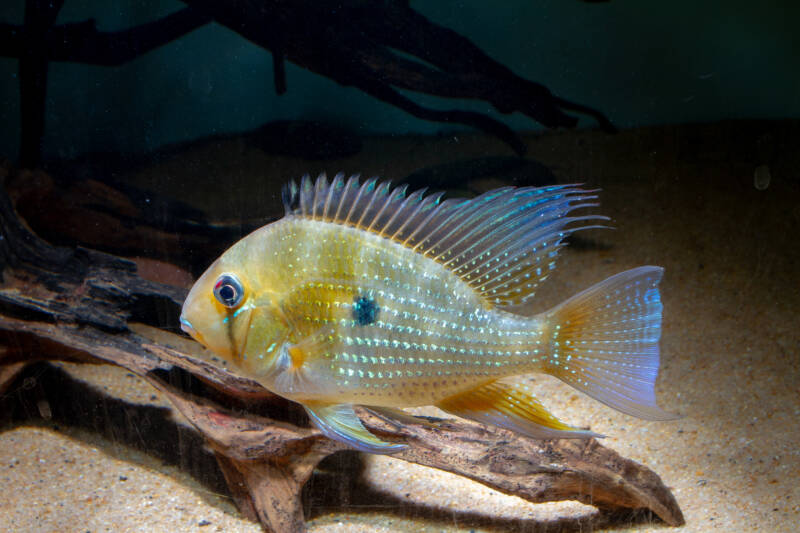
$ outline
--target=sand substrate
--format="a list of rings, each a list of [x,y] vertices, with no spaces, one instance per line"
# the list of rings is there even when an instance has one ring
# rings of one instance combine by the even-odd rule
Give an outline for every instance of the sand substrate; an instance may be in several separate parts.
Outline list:
[[[591,230],[581,236],[599,246],[562,250],[558,268],[534,302],[534,310],[541,310],[621,270],[647,264],[664,266],[662,366],[656,393],[663,408],[685,416],[672,422],[645,422],[617,413],[546,377],[537,378],[538,394],[561,419],[607,435],[604,444],[656,471],[676,496],[688,522],[680,531],[796,531],[800,522],[800,455],[797,420],[800,413],[800,292],[797,275],[800,270],[800,127],[795,123],[732,123],[639,129],[610,136],[588,130],[528,137],[529,156],[551,167],[562,182],[579,182],[602,189],[600,212],[611,217],[614,230]],[[0,435],[0,531],[194,531],[257,532],[261,527],[241,518],[224,490],[213,491],[182,469],[93,432],[39,421],[34,413],[29,422],[4,428]],[[256,217],[279,209],[279,183],[307,171],[351,172],[400,178],[424,166],[465,158],[507,154],[507,149],[491,138],[467,136],[371,138],[365,141],[363,152],[350,159],[312,163],[267,155],[234,139],[196,145],[126,179],[201,207],[222,218]],[[416,531],[591,531],[600,523],[594,508],[571,502],[537,505],[491,491],[473,482],[387,457],[369,456],[350,505],[326,505],[314,478],[308,508],[310,531]],[[108,394],[136,403],[168,405],[148,386],[119,368],[62,365],[68,372]],[[662,522],[644,520],[602,526],[607,531],[665,531]],[[763,169],[755,180],[758,166],[768,165],[770,179],[765,188]],[[487,179],[485,189],[501,183]]]

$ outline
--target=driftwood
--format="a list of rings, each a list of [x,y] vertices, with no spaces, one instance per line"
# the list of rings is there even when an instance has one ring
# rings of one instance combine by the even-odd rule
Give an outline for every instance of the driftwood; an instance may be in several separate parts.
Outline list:
[[[38,235],[55,244],[70,246],[87,246],[117,255],[146,257],[168,262],[187,270],[202,269],[222,253],[226,247],[251,231],[271,221],[269,217],[256,221],[228,224],[211,222],[199,211],[181,202],[169,200],[152,193],[146,193],[130,185],[104,178],[65,177],[65,173],[58,177],[40,170],[14,170],[6,163],[0,162],[0,178],[5,177],[6,189],[16,210]],[[274,213],[273,220],[281,213]]]
[[[504,124],[484,114],[460,110],[437,110],[421,106],[396,89],[421,92],[447,98],[465,98],[486,101],[503,113],[519,112],[548,127],[574,127],[578,119],[565,111],[573,111],[593,116],[606,131],[616,131],[609,120],[599,111],[555,96],[543,85],[524,79],[491,58],[466,38],[447,28],[435,24],[411,8],[407,0],[391,0],[380,2],[357,0],[322,2],[318,0],[301,0],[289,4],[273,0],[233,0],[223,5],[212,0],[181,0],[187,4],[258,45],[272,51],[274,64],[280,66],[284,58],[346,86],[354,86],[377,98],[425,120],[469,125],[500,138],[519,154],[524,154],[525,147],[517,135]],[[279,91],[286,88],[282,67],[276,67],[276,86]]]
[[[144,378],[166,395],[191,422],[214,451],[232,494],[244,515],[260,521],[268,531],[287,532],[304,530],[300,491],[321,459],[347,447],[327,438],[311,426],[294,404],[268,393],[256,383],[234,375],[219,366],[136,333],[130,323],[139,322],[176,331],[176,319],[185,290],[141,279],[130,261],[84,248],[55,248],[33,235],[17,217],[6,194],[0,194],[0,371],[0,391],[19,376],[23,366],[41,358],[114,363]],[[648,510],[671,526],[684,523],[676,500],[654,472],[590,440],[539,441],[465,421],[448,420],[401,424],[385,420],[363,409],[358,412],[367,428],[382,437],[409,442],[408,450],[397,455],[401,459],[446,470],[533,502],[576,500],[596,506],[609,518],[620,512]],[[178,371],[184,378],[174,379]]]
[[[188,8],[147,24],[117,32],[100,32],[96,30],[94,20],[71,24],[56,25],[55,21],[65,0],[26,0],[23,26],[0,23],[0,55],[19,58],[20,99],[21,105],[21,138],[20,161],[25,166],[33,166],[41,161],[41,142],[45,126],[45,106],[49,61],[66,61],[113,66],[121,64],[177,38],[209,22],[208,18]]]
[[[23,166],[32,167],[41,161],[41,141],[45,126],[45,104],[49,61],[66,61],[103,65],[118,65],[165,44],[213,20],[272,53],[275,88],[279,95],[287,90],[285,64],[287,60],[346,86],[351,86],[424,120],[469,125],[502,139],[519,155],[526,149],[518,135],[505,124],[482,113],[460,110],[437,110],[420,105],[397,90],[421,92],[447,98],[483,100],[502,113],[519,112],[548,127],[574,127],[578,119],[569,112],[592,116],[605,131],[616,131],[608,119],[597,110],[553,95],[544,85],[522,78],[490,57],[468,39],[451,30],[435,24],[411,8],[407,0],[301,0],[290,2],[271,0],[231,0],[223,3],[212,0],[183,0],[189,7],[146,24],[115,32],[98,32],[93,20],[70,24],[54,24],[64,1],[27,0],[23,26],[0,22],[0,55],[19,58],[21,101],[21,142],[20,159]]]

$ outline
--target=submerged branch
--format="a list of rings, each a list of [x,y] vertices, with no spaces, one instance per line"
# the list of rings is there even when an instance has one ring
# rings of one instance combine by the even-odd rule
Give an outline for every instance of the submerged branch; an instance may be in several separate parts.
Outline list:
[[[31,233],[17,218],[6,195],[0,193],[0,211],[2,284],[0,288],[0,347],[0,389],[19,373],[19,366],[40,358],[106,362],[119,365],[141,376],[166,395],[191,422],[213,450],[242,512],[276,533],[304,530],[300,491],[318,462],[328,455],[347,448],[345,444],[328,439],[299,416],[295,404],[269,394],[256,383],[237,376],[193,354],[167,345],[182,346],[180,338],[173,343],[155,342],[133,329],[132,321],[144,321],[163,328],[158,316],[176,317],[186,291],[139,278],[130,262],[105,254],[84,249],[54,248]],[[447,420],[436,423],[391,422],[360,408],[358,413],[367,428],[384,438],[406,441],[410,448],[396,456],[407,461],[446,470],[532,502],[576,500],[596,506],[606,512],[647,508],[671,526],[683,523],[681,512],[672,494],[655,473],[592,440],[536,440],[471,422]],[[244,409],[259,398],[259,410]],[[170,379],[177,370],[185,375],[182,379]]]
[[[547,127],[574,127],[579,120],[570,111],[593,117],[606,132],[616,129],[600,111],[556,97],[542,84],[525,79],[493,59],[465,37],[448,28],[436,24],[411,8],[406,0],[369,1],[357,0],[299,0],[287,3],[274,0],[182,0],[189,6],[162,18],[123,30],[108,32],[99,31],[93,19],[75,23],[55,25],[55,17],[63,1],[47,3],[29,0],[25,25],[0,23],[0,56],[20,58],[20,81],[24,100],[22,116],[22,151],[24,164],[32,166],[39,162],[42,135],[47,67],[49,61],[64,61],[107,66],[118,66],[178,38],[214,20],[271,53],[275,88],[279,95],[287,91],[285,60],[347,86],[351,86],[425,120],[466,125],[498,137],[520,155],[526,151],[521,139],[502,122],[486,114],[461,110],[431,110],[398,93],[399,89],[449,98],[471,99],[486,102],[505,115],[518,112]]]
[[[117,66],[164,45],[210,22],[210,18],[200,14],[190,8],[185,8],[157,20],[123,30],[106,32],[98,30],[94,19],[79,22],[59,25],[48,28],[40,45],[47,61],[62,61],[107,66]],[[31,38],[25,26],[2,23],[0,27],[0,56],[11,57],[22,57]]]
[[[223,5],[212,0],[182,0],[187,4],[256,44],[307,69],[327,77],[345,86],[354,86],[368,94],[426,120],[457,123],[477,128],[501,139],[519,154],[524,153],[524,146],[516,134],[501,122],[485,114],[460,110],[438,111],[428,109],[398,93],[398,89],[425,93],[447,98],[473,99],[489,103],[504,114],[519,112],[550,128],[576,126],[578,119],[565,111],[570,110],[596,118],[605,131],[614,131],[614,127],[602,113],[585,106],[572,104],[555,96],[544,86],[516,75],[507,67],[491,58],[467,38],[454,31],[434,23],[412,9],[406,1],[365,2],[361,0],[336,1],[302,0],[287,4],[273,0],[233,0]],[[284,80],[276,80],[276,87],[285,88]]]

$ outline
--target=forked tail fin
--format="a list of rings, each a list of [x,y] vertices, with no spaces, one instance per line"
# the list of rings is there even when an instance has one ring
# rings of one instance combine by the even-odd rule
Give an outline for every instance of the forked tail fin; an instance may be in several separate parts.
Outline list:
[[[550,342],[552,351],[545,366],[545,371],[594,398],[624,413],[648,420],[666,420],[678,417],[659,408],[656,403],[654,387],[658,372],[662,306],[658,286],[664,270],[660,267],[646,266],[622,272],[574,296],[547,313],[551,333]]]

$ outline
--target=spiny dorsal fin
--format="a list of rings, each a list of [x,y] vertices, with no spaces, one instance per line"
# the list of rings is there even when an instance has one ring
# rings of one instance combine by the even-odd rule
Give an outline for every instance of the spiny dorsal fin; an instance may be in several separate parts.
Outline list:
[[[374,177],[360,185],[357,174],[345,180],[344,174],[337,174],[330,183],[323,173],[314,183],[307,174],[298,184],[291,182],[283,190],[283,200],[287,215],[351,226],[380,235],[399,243],[444,265],[459,276],[491,303],[501,307],[521,305],[532,297],[537,286],[555,266],[555,259],[565,237],[575,231],[598,225],[568,226],[573,222],[608,219],[597,215],[570,217],[568,213],[579,208],[597,205],[595,191],[585,191],[574,185],[558,185],[543,187],[506,187],[489,191],[473,199],[449,199],[441,202],[442,192],[425,195],[425,189],[406,195],[406,186],[393,187],[389,182],[379,182]]]

